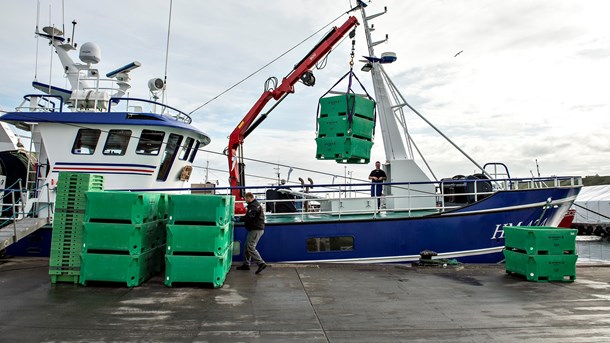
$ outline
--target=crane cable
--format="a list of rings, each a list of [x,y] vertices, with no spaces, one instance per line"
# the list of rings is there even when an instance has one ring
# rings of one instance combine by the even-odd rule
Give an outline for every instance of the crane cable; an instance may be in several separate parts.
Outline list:
[[[343,13],[337,17],[309,36],[291,48],[269,62],[263,66],[228,88],[201,105],[196,108],[192,111],[188,113],[189,115],[199,110],[208,104],[217,99],[250,78],[278,60],[304,43],[313,37],[336,21],[346,13]]]

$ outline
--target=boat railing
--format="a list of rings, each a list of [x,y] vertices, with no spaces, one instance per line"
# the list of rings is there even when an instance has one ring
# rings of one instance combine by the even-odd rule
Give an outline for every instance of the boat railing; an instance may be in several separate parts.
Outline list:
[[[309,185],[309,191],[305,193],[301,191],[293,192],[291,199],[265,199],[265,189],[252,190],[263,203],[278,207],[282,204],[293,204],[303,216],[313,213],[319,215],[345,216],[354,217],[363,214],[376,216],[382,214],[400,213],[406,217],[450,211],[474,203],[487,197],[500,190],[515,190],[534,189],[542,187],[569,187],[582,186],[582,177],[558,177],[554,176],[546,178],[502,179],[494,180],[507,187],[485,191],[480,191],[476,185],[490,180],[483,179],[465,180],[459,180],[474,186],[463,188],[471,190],[455,193],[446,193],[442,182],[411,182],[383,183],[384,186],[391,186],[393,190],[400,188],[407,192],[399,195],[384,195],[377,197],[370,196],[370,183],[354,184]],[[435,193],[423,192],[413,186],[434,184]],[[272,211],[267,214],[271,217],[294,216],[294,213],[279,213]],[[412,206],[411,203],[418,203],[417,199],[428,199],[428,206]],[[273,186],[272,189],[290,189],[290,186]],[[391,207],[386,205],[393,201],[401,206]]]
[[[0,228],[11,222],[14,222],[27,217],[50,218],[53,210],[52,205],[48,200],[43,203],[34,201],[35,199],[29,198],[29,193],[32,192],[39,195],[46,191],[46,199],[50,199],[50,189],[47,183],[33,190],[28,190],[22,187],[22,180],[19,179],[10,186],[3,190],[3,194],[0,198]],[[9,213],[5,217],[4,213]],[[16,188],[12,187],[19,186]]]
[[[21,104],[15,110],[19,112],[62,112],[65,105],[75,111],[92,111],[105,112],[118,111],[138,113],[153,113],[189,124],[192,123],[192,118],[184,112],[172,106],[153,100],[138,98],[122,97],[126,89],[122,88],[117,80],[100,78],[97,70],[91,69],[93,77],[83,77],[83,73],[79,73],[78,84],[78,89],[71,91],[62,89],[64,96],[53,94],[26,94]],[[49,92],[58,90],[54,87],[49,87]],[[92,85],[88,87],[88,81],[92,81]]]
[[[541,184],[547,187],[573,187],[582,186],[582,178],[573,176],[560,177],[554,176],[545,178],[500,179],[494,180],[484,179],[460,180],[460,182],[471,183],[472,187],[464,186],[463,191],[447,193],[443,181],[423,182],[407,182],[383,183],[385,189],[391,188],[393,193],[374,197],[370,196],[371,183],[327,184],[309,184],[304,186],[298,185],[250,186],[238,188],[254,193],[265,208],[269,218],[288,218],[283,220],[301,221],[324,220],[329,218],[351,220],[369,216],[389,216],[394,215],[404,217],[418,216],[454,210],[477,202],[499,191],[510,191],[540,188]],[[150,189],[146,190],[136,189],[130,191],[182,192],[189,190],[194,193],[232,194],[233,187],[214,187],[212,188],[194,188]],[[477,185],[493,181],[507,187],[482,190]],[[281,191],[287,197],[268,199],[266,196],[268,190]],[[428,185],[431,192],[421,190],[421,185]],[[278,210],[283,205],[291,211]]]
[[[21,184],[21,179],[17,179],[15,182],[3,190],[3,194],[0,198],[0,229],[8,225],[12,224],[13,230],[13,234],[16,238],[17,232],[16,223],[18,219],[23,218],[22,210],[24,202]],[[15,185],[19,188],[14,189]],[[7,212],[7,216],[3,215]]]
[[[142,113],[146,113],[146,112],[159,114],[170,118],[179,121],[189,124],[192,122],[192,118],[187,114],[171,106],[151,100],[136,98],[122,98],[111,98],[109,102],[110,106],[108,107],[108,111],[117,111],[118,105],[123,105],[122,111],[127,112]],[[143,105],[149,106],[147,111]]]
[[[19,106],[17,106],[15,110],[18,112],[59,112],[63,111],[64,102],[62,97],[58,95],[51,95],[39,93],[40,94],[25,94],[24,99]]]

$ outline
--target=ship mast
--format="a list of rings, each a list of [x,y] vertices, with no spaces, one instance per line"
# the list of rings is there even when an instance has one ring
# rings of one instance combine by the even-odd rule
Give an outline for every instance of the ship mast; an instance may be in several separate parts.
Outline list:
[[[379,118],[379,122],[382,133],[386,158],[389,161],[400,159],[412,159],[413,157],[408,140],[409,154],[405,150],[401,134],[393,113],[391,101],[388,93],[385,87],[382,72],[383,67],[380,62],[370,62],[375,64],[374,65],[370,71],[373,82],[374,91],[376,96],[377,111]],[[387,9],[380,13],[366,17],[365,8],[361,6],[362,15],[369,56],[375,56],[374,46],[382,43],[387,42],[387,37],[383,40],[373,42],[371,35],[371,27],[369,24],[369,20],[382,15],[386,13]]]
[[[387,34],[384,40],[374,42],[371,35],[372,27],[369,21],[388,12],[386,7],[383,12],[367,16],[364,3],[359,0],[363,25],[367,42],[369,56],[366,57],[368,61],[362,70],[371,72],[372,79],[377,105],[377,112],[384,146],[386,161],[384,168],[388,177],[388,182],[396,183],[409,182],[429,182],[430,180],[413,159],[413,147],[417,148],[410,137],[404,115],[403,107],[407,105],[404,99],[385,71],[383,64],[388,64],[396,60],[395,55],[391,53],[383,53],[380,58],[376,55],[373,47],[387,41]],[[390,209],[411,208],[434,208],[435,204],[432,196],[416,197],[420,195],[430,195],[435,194],[434,186],[430,184],[409,184],[402,186],[386,186],[384,192],[387,197],[386,207]],[[416,196],[408,200],[407,199],[412,196]]]

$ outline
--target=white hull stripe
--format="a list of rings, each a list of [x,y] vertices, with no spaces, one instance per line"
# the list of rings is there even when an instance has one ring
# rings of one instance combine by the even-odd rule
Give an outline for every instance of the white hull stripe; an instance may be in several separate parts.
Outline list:
[[[536,207],[542,207],[548,204],[545,202],[537,202],[539,203],[534,203],[523,205],[502,207],[480,210],[457,212],[440,213],[441,216],[451,216],[468,215],[477,214],[498,212],[507,211],[511,211]],[[565,203],[572,203],[576,198],[576,196],[571,196],[556,201],[552,201],[550,205],[561,205]]]
[[[290,261],[283,261],[278,263],[342,263],[359,264],[382,263],[390,263],[413,262],[419,261],[421,255],[404,255],[400,256],[394,256],[374,257],[364,258],[342,259],[314,260]],[[498,253],[505,249],[503,245],[498,247],[452,252],[440,253],[433,259],[448,258],[455,258],[473,256]]]

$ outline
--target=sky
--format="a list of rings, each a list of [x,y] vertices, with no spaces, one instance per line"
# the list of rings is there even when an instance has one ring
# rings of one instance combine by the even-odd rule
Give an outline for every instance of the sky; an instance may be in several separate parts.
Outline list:
[[[476,0],[429,0],[425,1],[377,0],[368,3],[367,15],[382,12],[387,5],[387,13],[371,21],[375,26],[373,40],[381,40],[388,34],[388,41],[374,47],[377,55],[387,51],[397,53],[398,61],[384,68],[408,102],[481,165],[490,162],[503,162],[515,177],[563,175],[610,175],[610,101],[607,93],[610,88],[610,2],[602,0],[508,0],[503,2]],[[91,2],[72,0],[60,0],[40,0],[40,28],[51,23],[72,35],[72,20],[78,21],[74,35],[77,44],[93,41],[102,48],[102,61],[97,65],[104,74],[137,59],[143,66],[131,73],[131,96],[148,98],[147,83],[151,78],[164,76],[167,64],[167,103],[188,113],[209,102],[191,115],[196,126],[211,136],[213,142],[199,153],[192,182],[203,182],[208,164],[208,179],[227,185],[227,159],[220,154],[228,144],[228,136],[261,95],[266,78],[274,76],[281,80],[329,29],[326,25],[339,26],[348,18],[343,14],[355,1],[333,0],[173,1],[169,23],[170,2],[158,0],[107,0],[92,7]],[[347,165],[315,160],[315,119],[319,98],[349,70],[350,40],[346,40],[330,54],[325,69],[314,71],[317,81],[315,88],[297,84],[294,93],[288,96],[244,142],[245,157],[273,163],[247,162],[247,173],[271,178],[248,177],[249,184],[270,184],[276,177],[287,178],[289,166],[295,166],[289,181],[310,177],[317,183],[343,182],[342,176],[365,181],[375,160],[386,161],[382,138],[378,129],[369,165]],[[59,63],[43,40],[35,40],[37,1],[3,1],[0,22],[5,32],[0,38],[4,50],[0,55],[0,109],[8,111],[19,105],[23,95],[33,92],[32,80],[67,87],[61,71],[49,72],[51,62],[56,70]],[[406,114],[410,133],[438,178],[477,173],[477,168],[412,113]],[[367,53],[363,29],[359,26],[356,37],[356,60]],[[369,93],[374,94],[369,74],[359,71],[361,63],[356,61],[355,71]],[[219,97],[214,98],[284,53],[277,61]],[[322,28],[319,34],[299,45],[305,39]],[[317,169],[330,175],[314,174]],[[347,89],[341,83],[336,90]]]

